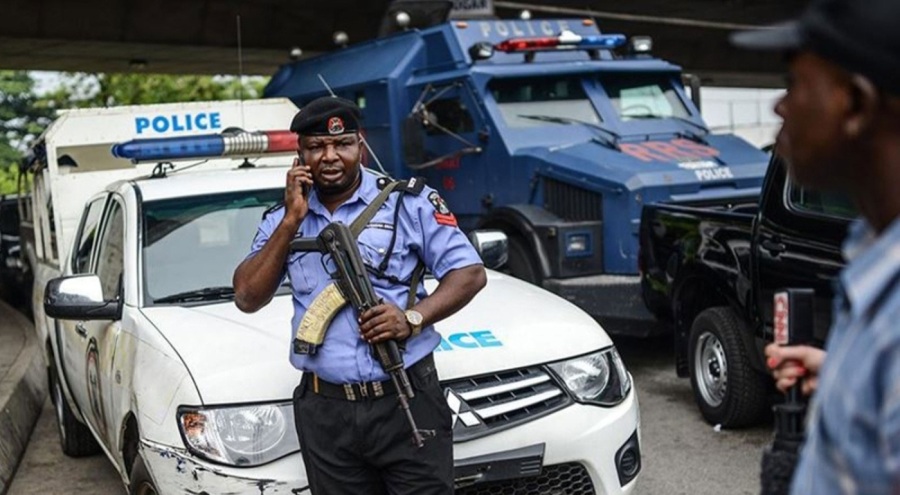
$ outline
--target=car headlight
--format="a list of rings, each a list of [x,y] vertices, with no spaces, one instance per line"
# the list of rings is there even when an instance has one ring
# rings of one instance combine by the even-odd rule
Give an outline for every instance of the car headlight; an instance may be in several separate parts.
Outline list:
[[[551,370],[559,377],[566,387],[578,401],[606,406],[614,406],[622,402],[631,390],[632,380],[614,346],[602,351],[548,365]]]
[[[294,425],[293,407],[291,402],[273,404],[265,404],[218,408],[180,407],[178,411],[178,420],[180,429],[188,450],[194,454],[214,462],[237,466],[254,466],[264,464],[298,451],[300,448]]]

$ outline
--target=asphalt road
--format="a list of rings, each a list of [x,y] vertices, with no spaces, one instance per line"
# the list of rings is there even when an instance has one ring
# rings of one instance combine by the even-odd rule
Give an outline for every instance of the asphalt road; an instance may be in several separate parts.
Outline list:
[[[759,465],[762,448],[771,440],[771,425],[738,431],[717,431],[702,420],[693,402],[689,382],[675,377],[668,339],[642,340],[621,340],[617,343],[637,386],[642,417],[643,467],[634,495],[754,495],[759,493]],[[52,407],[47,403],[8,495],[28,495],[38,493],[63,493],[124,494],[118,474],[104,456],[76,459],[67,458],[60,451]]]

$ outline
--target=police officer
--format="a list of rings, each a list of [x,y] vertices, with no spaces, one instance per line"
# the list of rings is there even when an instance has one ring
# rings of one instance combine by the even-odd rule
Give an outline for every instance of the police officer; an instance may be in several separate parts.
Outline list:
[[[313,494],[448,494],[453,492],[452,434],[450,412],[438,382],[432,352],[441,340],[432,325],[464,307],[487,282],[480,259],[438,193],[412,178],[391,194],[358,236],[358,245],[375,291],[384,302],[358,317],[346,306],[330,322],[323,344],[315,355],[290,354],[291,364],[306,373],[294,393],[295,419],[307,473]],[[361,166],[360,110],[352,101],[328,96],[309,103],[292,119],[291,130],[299,135],[299,157],[287,174],[284,202],[264,215],[249,255],[234,272],[235,303],[243,312],[256,312],[270,300],[286,274],[290,278],[294,308],[289,343],[310,304],[331,281],[320,253],[290,252],[289,245],[294,236],[315,238],[330,222],[352,223],[375,199],[385,182]],[[393,339],[403,344],[405,365],[416,394],[409,404],[419,428],[436,432],[420,449],[411,442],[411,427],[398,406],[393,384],[369,349],[371,344]],[[440,282],[436,290],[428,296],[421,282],[410,288],[411,273],[421,261]],[[410,289],[416,291],[413,308],[405,308]]]

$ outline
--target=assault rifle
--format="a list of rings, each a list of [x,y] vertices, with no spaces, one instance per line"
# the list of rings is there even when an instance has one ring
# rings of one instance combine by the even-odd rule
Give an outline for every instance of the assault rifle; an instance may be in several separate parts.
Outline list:
[[[356,240],[349,227],[339,222],[333,222],[324,228],[316,238],[294,239],[291,244],[291,250],[321,252],[330,257],[336,267],[335,282],[327,287],[314,301],[300,323],[294,343],[294,352],[302,354],[315,354],[324,340],[324,336],[332,318],[349,301],[357,316],[382,302],[375,293],[360,254]],[[411,413],[408,400],[415,396],[405,369],[403,359],[396,341],[391,340],[371,345],[375,357],[382,367],[390,376],[397,393],[401,407],[412,429],[413,441],[416,446],[423,447],[425,437],[433,435],[432,430],[419,430]]]

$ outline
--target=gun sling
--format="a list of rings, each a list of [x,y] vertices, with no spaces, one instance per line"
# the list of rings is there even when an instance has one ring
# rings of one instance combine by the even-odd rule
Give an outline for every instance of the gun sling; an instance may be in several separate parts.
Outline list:
[[[296,331],[294,346],[295,352],[301,354],[315,354],[324,341],[325,335],[334,317],[347,302],[347,300],[333,281],[318,295],[304,315]],[[350,224],[349,229],[355,239],[362,232],[393,191],[404,182],[394,181],[387,184],[359,216]],[[394,228],[388,250],[378,268],[366,267],[367,271],[379,278],[386,279],[393,283],[406,284],[393,276],[385,276],[385,272],[396,241],[398,218],[403,191],[400,190],[401,196],[394,214]],[[425,265],[420,259],[411,275],[409,283],[410,288],[405,309],[410,309],[415,305],[418,284],[425,271]]]

